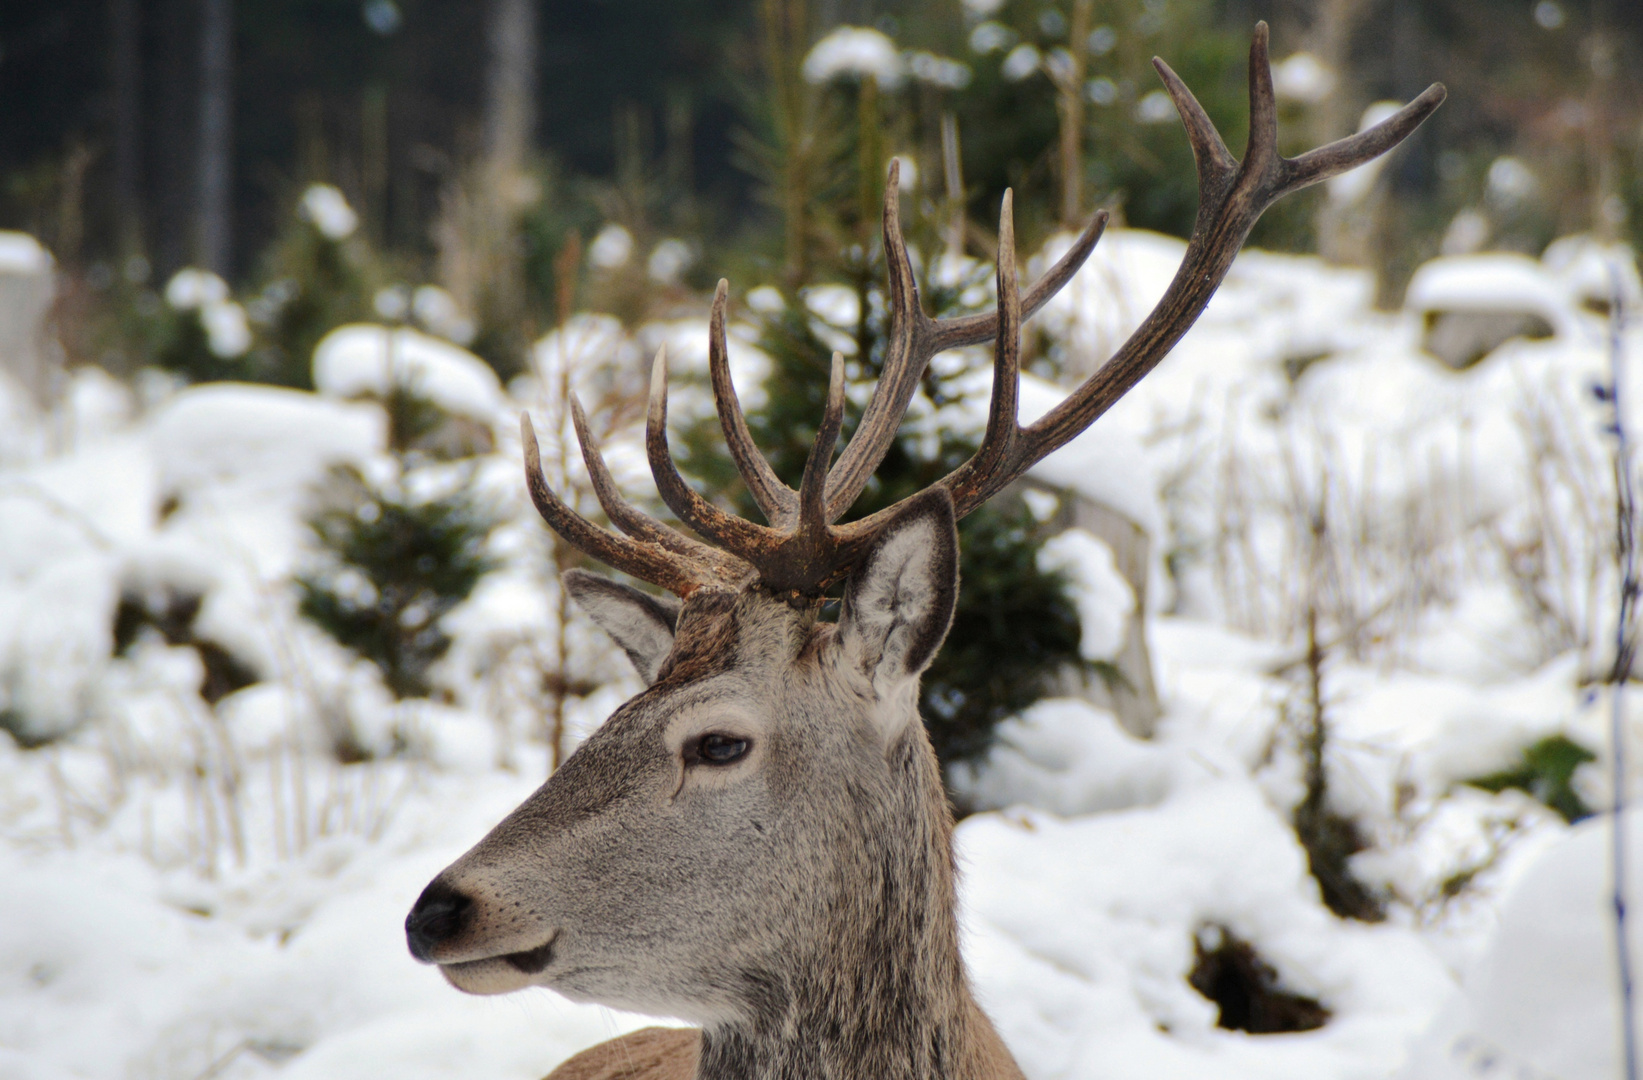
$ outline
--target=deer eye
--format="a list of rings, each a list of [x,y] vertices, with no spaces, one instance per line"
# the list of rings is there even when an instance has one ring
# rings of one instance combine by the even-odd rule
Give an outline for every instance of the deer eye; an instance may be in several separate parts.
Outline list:
[[[694,752],[687,755],[687,759],[694,763],[703,763],[713,765],[726,765],[734,762],[745,756],[750,746],[749,740],[719,733],[710,733],[700,737],[690,750]]]

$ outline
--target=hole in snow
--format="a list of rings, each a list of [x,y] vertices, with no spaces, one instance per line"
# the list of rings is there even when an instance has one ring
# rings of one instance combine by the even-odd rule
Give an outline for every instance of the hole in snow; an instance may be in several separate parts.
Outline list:
[[[146,628],[158,631],[168,645],[193,647],[199,653],[204,673],[198,693],[209,704],[214,704],[229,694],[258,682],[261,678],[253,668],[218,643],[195,635],[194,624],[204,598],[196,593],[161,588],[142,594],[127,592],[122,595],[115,614],[113,633],[115,656],[126,655]]]
[[[1277,972],[1248,943],[1238,938],[1221,925],[1204,926],[1195,936],[1196,964],[1187,978],[1194,989],[1220,1007],[1217,1027],[1255,1034],[1272,1034],[1307,1031],[1322,1027],[1330,1017],[1330,1011],[1314,999],[1281,989]]]

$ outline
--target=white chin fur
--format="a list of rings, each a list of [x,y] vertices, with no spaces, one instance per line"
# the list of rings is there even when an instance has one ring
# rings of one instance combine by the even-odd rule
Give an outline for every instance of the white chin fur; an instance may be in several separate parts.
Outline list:
[[[452,986],[466,993],[476,995],[494,995],[508,993],[536,985],[533,977],[518,970],[500,958],[439,965],[441,973]]]

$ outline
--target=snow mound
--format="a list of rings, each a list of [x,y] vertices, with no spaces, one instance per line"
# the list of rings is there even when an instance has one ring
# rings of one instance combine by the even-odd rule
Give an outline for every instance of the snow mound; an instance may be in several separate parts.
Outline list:
[[[1051,486],[1078,494],[1120,513],[1155,539],[1164,536],[1164,521],[1154,471],[1136,435],[1122,425],[1096,423],[1031,468],[1028,475]],[[1022,424],[1034,422],[1064,400],[1069,391],[1033,376],[1022,375],[1020,389],[1020,415]],[[977,402],[979,422],[985,423],[984,406]]]
[[[207,384],[181,392],[152,417],[148,429],[163,488],[170,493],[193,493],[234,488],[248,498],[276,497],[284,501],[318,477],[333,462],[358,459],[381,450],[385,433],[379,409],[326,401],[309,394],[272,387],[235,384]]]
[[[337,398],[386,397],[395,385],[407,386],[453,413],[486,421],[505,411],[503,390],[493,370],[476,356],[451,343],[408,328],[391,329],[369,324],[353,324],[331,331],[316,347],[313,362],[313,382],[321,394]]]
[[[1579,824],[1528,867],[1504,900],[1499,927],[1485,953],[1464,977],[1461,989],[1416,1044],[1399,1080],[1456,1080],[1480,1077],[1558,1077],[1567,1080],[1591,1080],[1622,1075],[1620,1021],[1610,866],[1611,818]],[[1643,895],[1643,810],[1627,812],[1628,886],[1632,898]]]
[[[1136,595],[1118,569],[1111,548],[1099,538],[1081,528],[1070,528],[1049,539],[1039,551],[1037,560],[1041,570],[1064,573],[1076,605],[1081,626],[1080,656],[1089,661],[1109,661],[1114,659],[1123,645],[1129,620],[1136,608]]]
[[[1448,311],[1526,313],[1540,316],[1559,333],[1571,333],[1574,323],[1570,293],[1564,284],[1530,256],[1499,252],[1486,254],[1442,256],[1423,264],[1412,277],[1406,293],[1405,307],[1418,313]]]
[[[856,78],[874,78],[884,89],[891,89],[899,85],[905,73],[902,58],[892,41],[878,30],[864,27],[841,26],[829,33],[814,45],[803,61],[802,74],[809,83],[822,84],[839,77]]]
[[[1110,712],[1077,699],[1045,699],[996,728],[997,742],[983,763],[961,763],[951,770],[951,784],[967,805],[978,810],[998,810],[1027,804],[1066,817],[1156,805],[1190,776],[1204,773],[1173,750],[1138,738],[1125,731]]]
[[[0,274],[19,275],[38,275],[51,272],[54,261],[50,254],[32,235],[18,231],[0,230]]]
[[[1162,295],[1185,254],[1186,243],[1176,238],[1142,230],[1109,229],[1072,280],[1040,310],[1033,321],[1080,359],[1087,370],[1105,359],[1130,335]],[[1051,237],[1038,255],[1029,261],[1025,279],[1036,279],[1069,249],[1077,238],[1069,232]]]
[[[1342,923],[1323,907],[1292,831],[1245,781],[1201,785],[1152,807],[1065,821],[1028,811],[970,817],[957,830],[967,942],[979,996],[1028,1075],[1038,1080],[1098,1075],[1119,1080],[1196,1080],[1204,1076],[1256,1080],[1383,1077],[1400,1063],[1402,1042],[1420,1028],[1454,983],[1411,930]],[[1216,1028],[1217,1008],[1189,985],[1196,934],[1206,926],[1222,926],[1251,945],[1278,972],[1282,988],[1315,998],[1334,1014],[1323,1028],[1303,1034],[1253,1037]]]
[[[10,714],[9,727],[28,738],[43,738],[70,730],[90,713],[109,653],[123,549],[149,530],[156,502],[154,466],[141,443],[120,439],[88,444],[77,453],[28,468],[0,472],[0,714]]]

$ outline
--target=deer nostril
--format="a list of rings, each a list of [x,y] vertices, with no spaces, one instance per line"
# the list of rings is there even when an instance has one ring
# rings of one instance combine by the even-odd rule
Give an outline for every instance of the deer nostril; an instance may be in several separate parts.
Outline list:
[[[471,899],[437,880],[427,887],[407,917],[405,927],[408,947],[413,957],[423,962],[433,962],[432,949],[460,933],[472,904]]]

